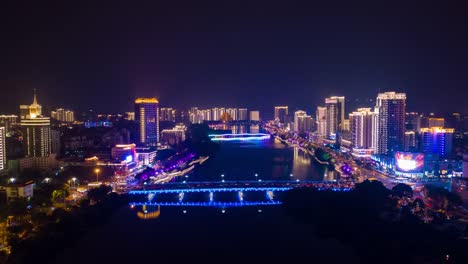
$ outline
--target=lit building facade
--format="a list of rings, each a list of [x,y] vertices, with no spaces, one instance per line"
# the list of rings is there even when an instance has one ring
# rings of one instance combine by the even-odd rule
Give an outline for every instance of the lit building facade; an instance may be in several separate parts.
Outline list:
[[[29,113],[22,112],[22,118],[20,124],[23,131],[24,140],[25,144],[25,153],[27,157],[48,157],[51,153],[52,148],[51,145],[51,134],[50,117],[42,117],[42,106],[38,104],[36,94],[34,94],[33,104],[28,107]],[[20,109],[24,110],[24,106],[20,106]]]
[[[375,141],[374,145],[376,154],[391,154],[404,148],[404,144],[406,100],[406,93],[386,92],[384,93],[379,93],[377,98],[375,110],[376,114],[376,120]]]
[[[6,149],[5,145],[6,145],[5,139],[6,133],[6,128],[4,127],[0,127],[0,172],[2,172],[5,168],[6,170]]]
[[[451,155],[452,151],[453,137],[454,129],[450,128],[434,127],[429,128],[421,128],[421,149],[424,153],[429,154],[437,154],[441,157],[447,157]]]
[[[312,132],[314,128],[314,121],[312,117],[308,115],[301,115],[303,116],[298,116],[297,121],[298,121],[297,126],[297,131],[300,132]]]
[[[177,125],[172,129],[168,129],[162,130],[161,135],[161,140],[166,143],[170,145],[176,145],[182,143],[186,138],[186,127],[183,125]]]
[[[136,145],[134,144],[119,144],[115,146],[114,146],[111,151],[111,159],[117,162],[124,162],[128,163],[135,162],[136,160]]]
[[[297,110],[299,111],[295,111],[294,116],[294,125],[293,130],[297,132],[299,132],[299,118],[307,115],[305,111],[301,110]]]
[[[258,111],[250,111],[250,121],[260,121],[260,112]]]
[[[404,147],[404,151],[416,151],[417,149],[417,142],[416,137],[417,139],[416,132],[412,131],[405,131]]]
[[[432,128],[433,127],[445,127],[445,119],[443,118],[439,118],[429,117],[428,120],[428,127]]]
[[[226,112],[230,118],[230,120],[235,121],[239,120],[238,119],[238,109],[234,108],[228,108],[227,107]]]
[[[242,108],[238,109],[238,120],[241,121],[247,121],[248,119],[248,110],[245,108]]]
[[[0,115],[0,126],[6,127],[5,128],[7,133],[8,132],[9,132],[12,126],[17,124],[18,122],[18,116],[14,115]]]
[[[130,121],[134,121],[135,119],[135,112],[125,112],[125,119]]]
[[[150,146],[156,146],[159,141],[159,101],[155,98],[137,98],[135,101],[135,119],[138,123],[138,141],[139,145]]]
[[[330,138],[334,138],[336,134],[340,132],[345,119],[345,97],[341,96],[333,96],[325,99],[326,115],[326,137]]]
[[[362,149],[374,149],[373,140],[375,125],[375,113],[369,108],[360,108],[355,111],[349,114],[350,126],[351,135],[353,148]]]
[[[285,123],[285,118],[288,114],[288,106],[275,106],[274,111],[274,115],[275,121],[282,123]]]
[[[326,128],[326,107],[319,107],[321,106],[317,107],[316,114],[317,130],[318,136],[322,137],[326,136],[327,131]]]
[[[51,118],[55,119],[62,122],[66,122],[70,123],[75,121],[74,111],[73,113],[73,111],[61,108],[51,111]]]

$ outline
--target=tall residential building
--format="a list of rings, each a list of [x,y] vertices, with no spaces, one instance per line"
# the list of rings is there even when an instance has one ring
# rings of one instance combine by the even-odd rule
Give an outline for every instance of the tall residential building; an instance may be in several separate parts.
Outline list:
[[[341,96],[333,96],[325,99],[326,111],[326,137],[332,138],[339,132],[340,132],[345,119],[345,97]]]
[[[156,146],[159,141],[159,101],[155,98],[137,98],[135,101],[135,119],[138,123],[138,134],[139,132],[138,140],[138,144],[146,146]]]
[[[190,111],[189,112],[190,122],[196,124],[198,124],[203,122],[203,115],[199,109],[197,108],[199,107],[191,107]]]
[[[351,136],[352,140],[352,144],[354,148],[363,149],[374,149],[373,143],[373,139],[375,126],[375,113],[369,108],[360,108],[355,111],[349,114],[350,126]]]
[[[437,154],[441,157],[446,157],[451,155],[452,151],[452,147],[454,128],[430,127],[432,128],[421,128],[421,143],[422,151],[425,153]]]
[[[386,92],[384,93],[379,93],[377,98],[375,110],[376,114],[375,144],[374,142],[375,149],[375,153],[380,154],[390,154],[403,149],[404,147],[405,120],[406,102],[406,93]]]
[[[275,106],[274,111],[274,115],[275,121],[282,123],[285,123],[285,118],[288,114],[288,106]]]
[[[234,108],[228,108],[227,110],[226,108],[226,113],[229,115],[230,119],[234,121],[238,120],[238,109]]]
[[[6,128],[4,127],[0,127],[0,172],[2,172],[5,168],[6,170],[6,149],[5,145],[6,145],[5,139],[6,133]]]
[[[260,112],[258,111],[250,111],[250,121],[260,121]]]
[[[204,109],[206,110],[201,110],[201,113],[203,117],[203,120],[208,121],[212,121],[212,113],[210,109]]]
[[[222,118],[225,112],[225,108],[213,108],[212,111],[212,115],[213,121],[220,121]]]
[[[18,123],[18,116],[14,115],[0,115],[0,126],[6,127],[5,128],[6,132],[9,132],[11,127],[12,126]]]
[[[297,110],[299,111],[295,111],[294,116],[294,131],[298,132],[299,130],[299,117],[304,116],[306,116],[307,115],[305,111],[301,110]]]
[[[238,109],[238,120],[241,121],[247,121],[248,119],[248,110],[245,108],[242,108]]]
[[[297,117],[297,131],[300,132],[312,132],[314,128],[314,121],[312,117],[308,115],[302,115]]]
[[[135,112],[125,112],[125,119],[130,121],[134,121],[135,119]]]
[[[74,112],[70,110],[62,109],[64,108],[60,108],[53,111],[51,111],[51,118],[55,119],[62,122],[70,122],[70,123],[75,121]]]
[[[168,121],[175,122],[175,110],[172,108],[160,108],[160,121]]]
[[[322,137],[326,136],[326,128],[327,130],[326,123],[326,107],[322,107],[318,106],[316,112],[317,131],[318,135]]]

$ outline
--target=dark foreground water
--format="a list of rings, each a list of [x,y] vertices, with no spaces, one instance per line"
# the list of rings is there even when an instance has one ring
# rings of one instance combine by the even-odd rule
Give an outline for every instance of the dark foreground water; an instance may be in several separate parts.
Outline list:
[[[58,252],[57,263],[276,263],[280,262],[297,263],[360,263],[350,249],[333,240],[322,239],[315,236],[311,228],[290,217],[281,206],[227,208],[179,207],[161,207],[159,218],[147,220],[139,219],[136,214],[143,211],[143,207],[123,208],[114,215],[109,223],[88,234],[75,245],[64,252]],[[262,141],[221,143],[221,151],[193,171],[187,177],[180,177],[176,181],[201,181],[272,180],[336,180],[336,173],[328,171],[327,167],[319,164],[297,149],[285,146],[276,139]],[[151,212],[157,208],[145,208]]]

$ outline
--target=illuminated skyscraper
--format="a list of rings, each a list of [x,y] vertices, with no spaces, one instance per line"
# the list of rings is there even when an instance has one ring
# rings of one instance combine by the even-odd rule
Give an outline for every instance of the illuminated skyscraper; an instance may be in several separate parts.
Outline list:
[[[356,111],[349,114],[350,125],[350,129],[352,137],[352,144],[354,148],[365,149],[374,149],[373,143],[373,139],[375,126],[374,121],[375,123],[375,113],[369,108],[360,108]]]
[[[6,145],[5,139],[6,131],[5,127],[0,127],[0,172],[2,172],[6,167],[6,154],[5,143]]]
[[[318,106],[316,112],[317,131],[319,135],[319,136],[324,137],[326,134],[326,107],[322,107]]]
[[[248,110],[245,108],[242,108],[238,109],[238,120],[243,121],[247,121],[248,119]]]
[[[345,97],[333,96],[325,99],[326,109],[326,137],[333,138],[341,129],[344,122],[345,116]]]
[[[139,140],[138,144],[146,146],[156,146],[159,141],[159,101],[155,98],[137,98],[135,101],[135,119],[138,123]]]
[[[294,131],[298,132],[299,130],[299,117],[304,116],[306,116],[307,115],[305,111],[299,110],[294,113]]]
[[[125,119],[130,121],[134,121],[135,119],[135,112],[125,112]]]
[[[274,115],[275,121],[282,123],[284,123],[285,122],[285,118],[288,114],[288,106],[275,106],[274,111]]]
[[[446,157],[451,155],[452,151],[452,147],[454,128],[430,127],[432,128],[421,128],[421,138],[422,140],[421,145],[423,153],[437,154],[441,157]]]
[[[384,92],[386,93],[379,93],[377,98],[375,110],[376,114],[376,127],[374,139],[375,153],[380,154],[390,154],[395,152],[404,148],[406,99],[406,93]]]
[[[212,114],[210,109],[204,109],[206,110],[201,110],[201,112],[203,116],[203,120],[208,121],[212,121]]]
[[[22,113],[21,126],[23,130],[24,139],[25,145],[25,154],[29,157],[48,157],[51,153],[51,138],[50,117],[42,117],[42,107],[37,102],[37,98],[35,92],[33,102],[29,107],[29,113],[24,112]],[[20,106],[20,110],[24,110],[24,106]]]
[[[412,131],[405,131],[405,132],[404,151],[408,151],[413,152],[411,151],[416,151],[416,132]]]

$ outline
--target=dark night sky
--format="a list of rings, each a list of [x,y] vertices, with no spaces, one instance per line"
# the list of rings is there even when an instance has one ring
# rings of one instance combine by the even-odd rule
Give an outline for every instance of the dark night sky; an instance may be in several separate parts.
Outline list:
[[[354,1],[326,1],[319,5],[306,1],[302,3],[291,1],[208,1],[151,1],[145,4],[135,4],[136,1],[114,1],[104,4],[85,4],[81,1],[61,1],[46,6],[42,0],[28,5],[12,1],[15,6],[2,6],[0,21],[2,25],[0,48],[0,113],[15,113],[21,103],[31,103],[32,88],[38,89],[40,103],[45,107],[67,107],[78,110],[92,108],[105,113],[130,110],[135,96],[158,96],[162,105],[178,107],[203,106],[245,106],[271,112],[274,104],[284,104],[309,110],[322,102],[327,95],[344,95],[351,99],[375,98],[378,91],[391,90],[408,92],[408,110],[423,111],[468,111],[468,29],[468,17],[461,6],[448,6],[447,1],[412,3],[405,1],[400,5],[395,1],[375,1],[359,4]]]

